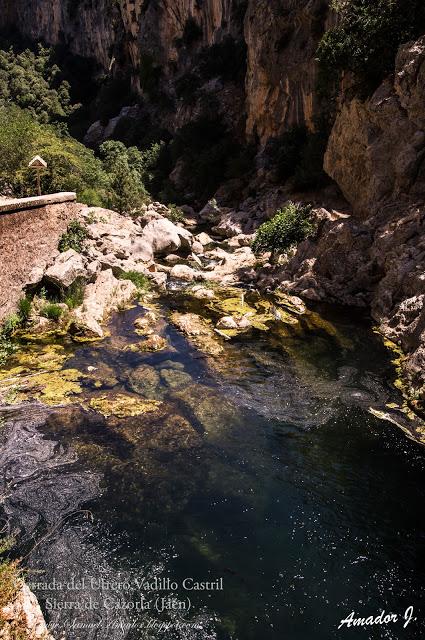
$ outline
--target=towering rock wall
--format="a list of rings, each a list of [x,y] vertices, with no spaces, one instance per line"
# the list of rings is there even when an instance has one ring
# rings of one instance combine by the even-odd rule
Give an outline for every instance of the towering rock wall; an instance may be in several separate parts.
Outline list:
[[[248,47],[248,68],[246,82],[247,110],[247,135],[257,134],[263,144],[270,138],[278,135],[293,125],[306,124],[312,130],[318,110],[316,89],[317,75],[317,65],[314,59],[318,43],[324,32],[333,23],[333,15],[329,10],[327,0],[257,0],[249,3],[245,21],[245,36]]]
[[[202,49],[222,40],[229,35],[247,45],[247,77],[240,79],[245,101],[242,107],[247,116],[246,137],[258,139],[264,144],[268,138],[280,134],[290,126],[298,124],[313,126],[316,108],[315,90],[316,76],[315,53],[319,39],[329,24],[329,0],[179,0],[6,0],[6,10],[0,13],[0,30],[16,29],[34,41],[41,40],[54,45],[63,44],[73,53],[96,61],[102,74],[113,75],[123,71],[131,76],[133,89],[143,95],[142,77],[148,65],[160,66],[162,90],[172,95],[174,81],[195,64]]]
[[[397,55],[394,78],[387,78],[369,99],[362,101],[356,98],[345,101],[342,105],[331,134],[325,159],[325,169],[336,181],[351,205],[352,216],[337,216],[322,223],[316,238],[302,244],[284,276],[290,289],[309,295],[315,299],[331,300],[350,305],[370,307],[374,318],[386,336],[401,346],[407,356],[402,362],[402,369],[413,397],[425,403],[425,37],[401,47]]]

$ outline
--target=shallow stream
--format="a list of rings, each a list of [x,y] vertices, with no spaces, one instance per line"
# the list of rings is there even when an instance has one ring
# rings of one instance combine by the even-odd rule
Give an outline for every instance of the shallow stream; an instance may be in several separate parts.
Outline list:
[[[155,354],[124,350],[135,340],[133,322],[144,311],[138,306],[116,315],[109,326],[111,337],[100,343],[76,346],[63,366],[93,373],[82,381],[84,393],[92,399],[122,392],[162,403],[157,410],[133,417],[108,417],[74,404],[61,408],[43,408],[36,404],[2,410],[0,461],[3,518],[20,543],[17,552],[29,570],[27,580],[35,590],[56,639],[64,632],[69,640],[159,639],[222,640],[328,640],[332,638],[423,638],[425,533],[424,491],[425,450],[392,425],[371,415],[368,408],[401,401],[392,385],[394,373],[389,354],[366,321],[335,310],[319,309],[324,322],[284,336],[278,333],[250,332],[225,343],[224,352],[215,358],[205,356],[168,322],[165,306],[162,330],[169,347]],[[339,622],[354,611],[357,617],[377,616],[383,610],[402,616],[413,605],[415,619],[404,630],[402,622],[338,631]],[[194,590],[198,583],[207,583],[215,589]]]

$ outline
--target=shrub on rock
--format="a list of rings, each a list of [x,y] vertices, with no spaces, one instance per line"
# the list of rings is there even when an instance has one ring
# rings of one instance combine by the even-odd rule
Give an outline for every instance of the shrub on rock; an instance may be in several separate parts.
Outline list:
[[[315,226],[311,215],[312,205],[303,205],[290,202],[288,205],[278,211],[272,219],[262,224],[259,228],[252,246],[252,250],[257,254],[267,252],[271,252],[273,262],[277,256],[304,240],[313,233]]]

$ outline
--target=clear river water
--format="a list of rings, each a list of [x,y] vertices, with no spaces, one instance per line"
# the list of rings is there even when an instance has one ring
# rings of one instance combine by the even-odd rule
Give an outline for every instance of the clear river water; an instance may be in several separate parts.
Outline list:
[[[134,319],[143,312],[137,307],[116,315],[110,325],[111,337],[100,343],[75,345],[65,366],[85,371],[93,366],[99,377],[82,382],[87,394],[127,393],[163,402],[160,411],[132,417],[106,417],[77,405],[47,409],[36,404],[4,409],[0,451],[2,518],[19,541],[17,552],[28,569],[27,579],[36,593],[56,640],[64,633],[69,640],[155,640],[160,638],[199,640],[317,640],[371,638],[424,639],[425,481],[425,450],[389,422],[377,419],[368,409],[401,400],[392,384],[395,376],[389,353],[364,319],[334,309],[319,310],[327,322],[286,338],[260,331],[242,335],[225,344],[225,352],[216,358],[208,358],[165,320],[162,329],[169,346],[158,353],[137,353],[123,349],[134,340]],[[378,616],[383,611],[399,616],[396,622],[365,627],[337,628],[353,610],[356,617]],[[405,629],[403,615],[412,606],[414,615]]]

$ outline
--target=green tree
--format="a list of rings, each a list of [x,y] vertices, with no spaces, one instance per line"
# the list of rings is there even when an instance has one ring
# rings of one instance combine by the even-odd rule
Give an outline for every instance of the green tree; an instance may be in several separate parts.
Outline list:
[[[19,197],[33,195],[35,190],[34,174],[27,166],[31,157],[37,153],[44,157],[48,164],[48,169],[42,174],[42,188],[45,193],[76,190],[80,200],[84,200],[84,192],[92,189],[101,200],[106,198],[107,177],[100,161],[96,159],[92,151],[72,138],[67,133],[53,125],[42,125],[33,118],[30,113],[15,106],[0,107],[0,147],[2,151],[0,158],[0,191],[11,190]]]
[[[34,118],[43,123],[63,121],[77,109],[79,105],[72,105],[69,83],[63,79],[61,71],[54,61],[54,54],[52,49],[38,45],[36,52],[28,49],[18,53],[11,47],[7,50],[0,50],[0,105],[12,103],[29,111]]]
[[[340,71],[352,71],[364,88],[373,90],[385,76],[393,71],[395,55],[400,44],[413,38],[421,33],[425,24],[425,4],[422,0],[363,0],[333,0],[332,6],[339,14],[338,25],[324,34],[318,49],[318,57],[320,64],[323,84],[327,85],[338,79]]]

